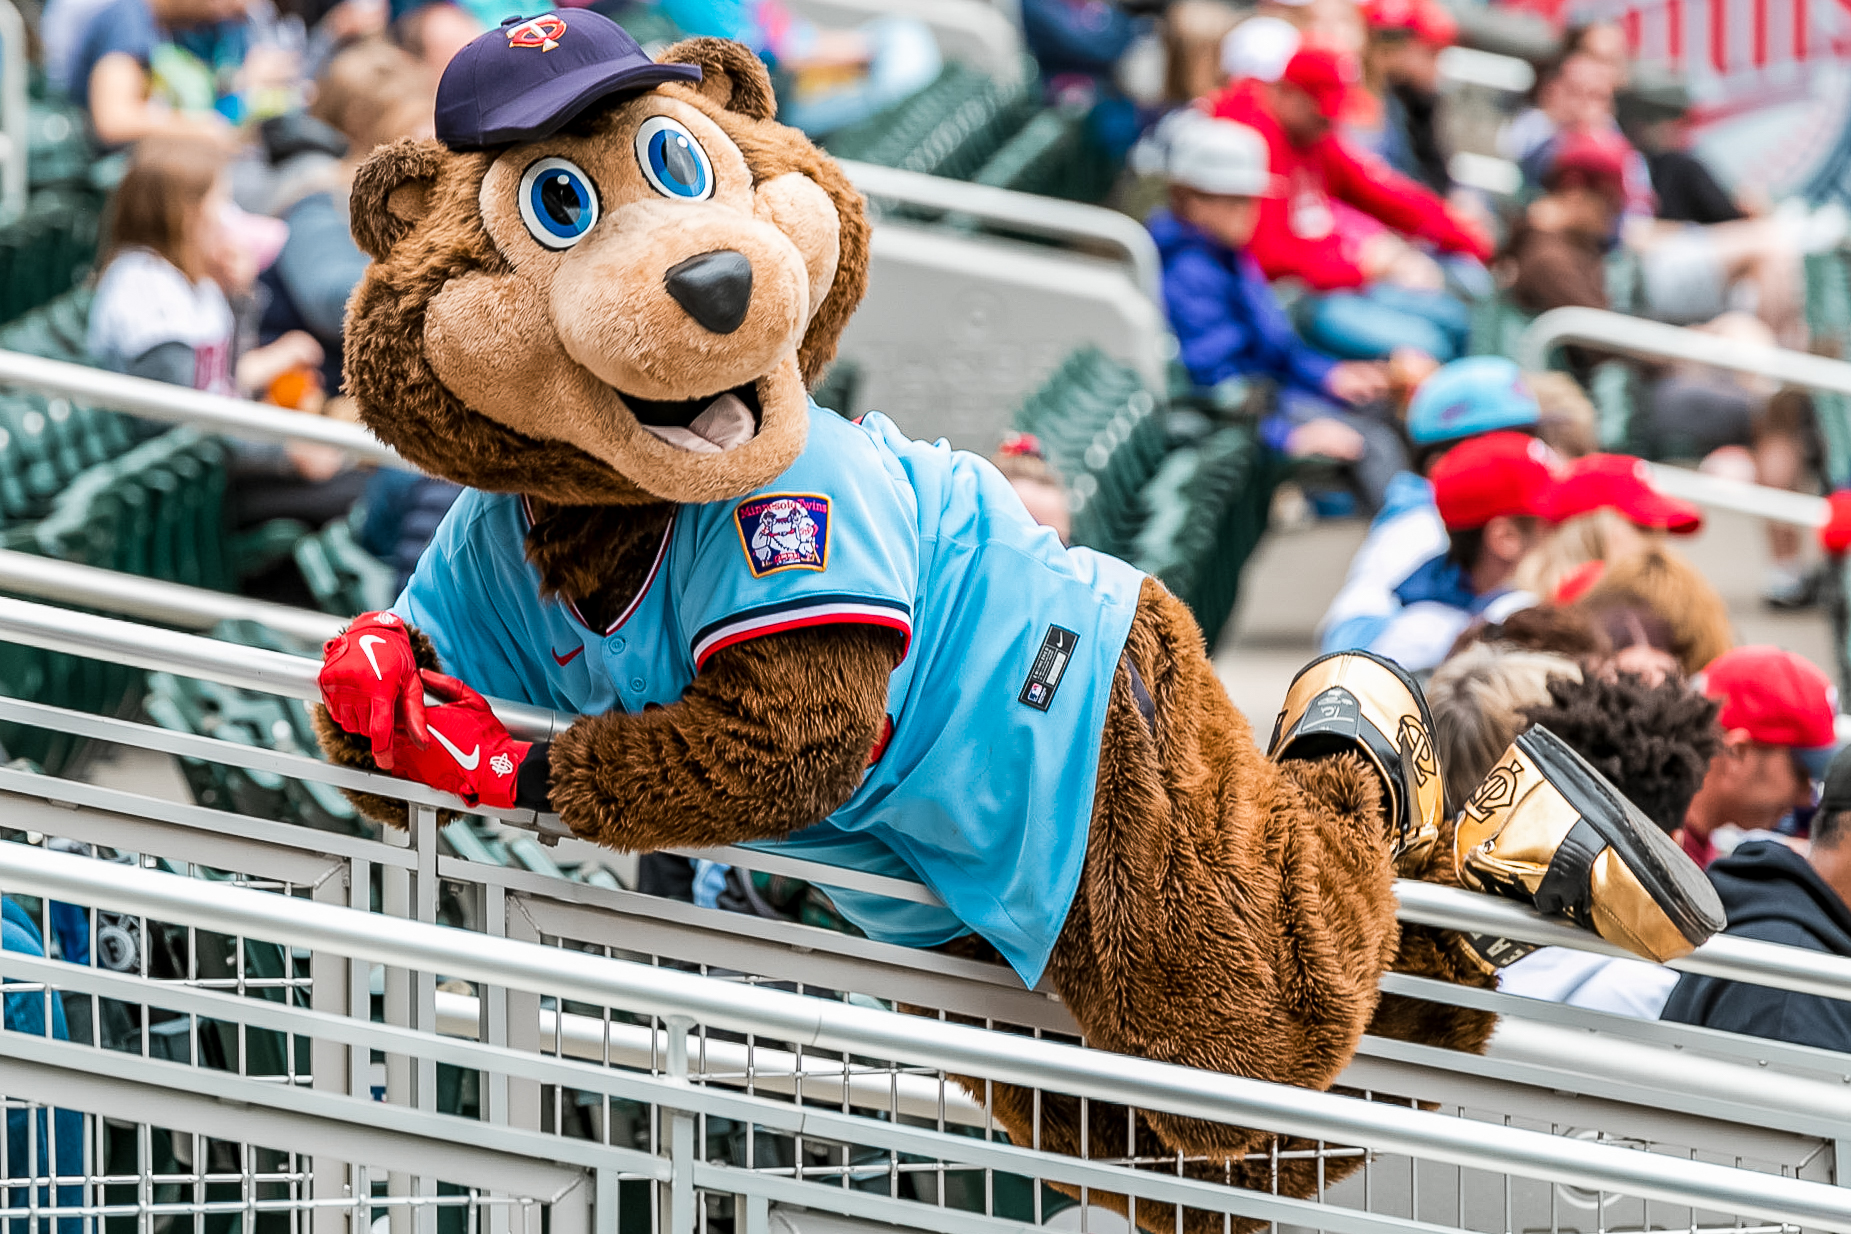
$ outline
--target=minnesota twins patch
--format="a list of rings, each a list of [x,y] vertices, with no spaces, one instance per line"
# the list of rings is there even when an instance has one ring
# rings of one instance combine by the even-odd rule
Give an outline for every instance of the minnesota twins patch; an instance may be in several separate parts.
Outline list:
[[[759,495],[741,503],[734,512],[735,521],[750,570],[755,578],[788,569],[825,570],[827,565],[830,501],[825,495],[782,493]]]

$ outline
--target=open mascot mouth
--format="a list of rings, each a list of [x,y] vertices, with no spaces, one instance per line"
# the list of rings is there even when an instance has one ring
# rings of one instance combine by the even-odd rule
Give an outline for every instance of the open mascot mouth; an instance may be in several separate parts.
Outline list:
[[[746,443],[757,434],[763,413],[757,380],[716,394],[681,400],[652,400],[633,395],[612,387],[642,427],[672,446],[694,453],[720,453]]]

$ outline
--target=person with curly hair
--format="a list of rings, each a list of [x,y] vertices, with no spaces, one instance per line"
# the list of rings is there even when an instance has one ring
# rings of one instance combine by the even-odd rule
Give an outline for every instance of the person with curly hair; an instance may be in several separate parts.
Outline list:
[[[1724,740],[1717,703],[1674,679],[1651,685],[1629,673],[1615,676],[1551,677],[1547,684],[1550,702],[1524,710],[1527,723],[1548,728],[1604,774],[1632,802],[1667,833],[1677,837],[1686,814]],[[1498,986],[1502,992],[1649,1019],[1658,1018],[1678,981],[1679,973],[1663,966],[1603,956],[1567,948],[1548,947],[1533,951],[1503,969]]]

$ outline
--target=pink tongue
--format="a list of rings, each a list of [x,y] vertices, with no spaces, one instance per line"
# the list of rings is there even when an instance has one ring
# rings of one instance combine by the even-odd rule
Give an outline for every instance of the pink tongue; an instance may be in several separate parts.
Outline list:
[[[736,394],[728,393],[716,399],[685,428],[644,425],[645,429],[673,446],[693,453],[719,453],[750,440],[755,435],[756,427],[750,410]]]

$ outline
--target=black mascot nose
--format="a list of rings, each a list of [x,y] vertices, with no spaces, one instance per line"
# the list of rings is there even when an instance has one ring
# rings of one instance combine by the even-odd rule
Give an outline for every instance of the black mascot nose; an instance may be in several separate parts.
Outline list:
[[[691,317],[706,329],[717,334],[731,334],[743,323],[749,307],[753,278],[752,266],[746,256],[734,250],[718,250],[684,260],[667,270],[665,281],[668,292]]]

